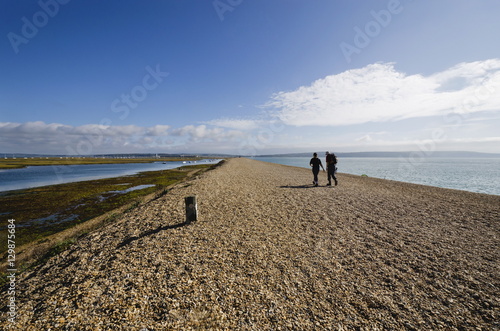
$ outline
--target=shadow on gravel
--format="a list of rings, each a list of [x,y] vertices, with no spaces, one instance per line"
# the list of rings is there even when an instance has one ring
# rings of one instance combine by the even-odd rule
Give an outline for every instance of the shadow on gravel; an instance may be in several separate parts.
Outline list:
[[[291,185],[285,185],[283,186],[278,186],[281,188],[313,188],[316,186],[310,185],[299,185],[295,186]]]
[[[121,248],[131,243],[136,240],[155,234],[160,232],[161,231],[179,228],[188,225],[192,223],[193,222],[184,222],[176,224],[172,225],[166,226],[161,226],[153,230],[151,230],[144,232],[138,236],[134,236],[127,239],[117,246],[117,248]]]

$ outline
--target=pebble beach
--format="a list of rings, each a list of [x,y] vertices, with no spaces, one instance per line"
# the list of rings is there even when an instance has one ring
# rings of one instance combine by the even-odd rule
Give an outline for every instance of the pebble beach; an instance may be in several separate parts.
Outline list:
[[[7,289],[0,294],[2,313],[0,328],[13,330],[385,330],[500,330],[500,196],[481,194],[338,173],[339,186],[326,186],[326,173],[320,172],[320,187],[313,187],[311,170],[274,164],[243,158],[234,158],[199,176],[175,185],[167,194],[143,204],[119,216],[117,220],[81,238],[65,251],[43,264],[16,276],[16,317],[14,322],[7,320]],[[198,204],[198,221],[185,224],[184,198],[195,194]]]

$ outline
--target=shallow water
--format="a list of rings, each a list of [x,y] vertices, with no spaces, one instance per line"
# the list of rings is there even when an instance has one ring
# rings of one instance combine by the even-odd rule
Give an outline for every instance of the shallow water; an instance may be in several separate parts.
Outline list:
[[[386,157],[382,158],[362,157],[347,157],[338,159],[338,172],[379,178],[426,185],[469,191],[473,192],[500,195],[500,159],[496,158],[431,158],[415,159]],[[309,168],[309,157],[255,157],[257,160],[300,167]],[[323,156],[322,161],[324,166],[325,161]]]
[[[5,169],[0,170],[0,192],[5,191],[23,189],[57,184],[116,177],[131,175],[141,172],[174,169],[185,165],[202,164],[214,164],[221,160],[201,160],[194,163],[185,164],[181,161],[177,162],[132,163],[126,164],[103,164],[81,165],[38,166],[33,166],[17,169]]]

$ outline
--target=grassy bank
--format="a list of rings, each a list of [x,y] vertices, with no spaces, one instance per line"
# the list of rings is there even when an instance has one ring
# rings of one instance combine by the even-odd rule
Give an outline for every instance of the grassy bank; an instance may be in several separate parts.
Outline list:
[[[0,193],[0,239],[0,255],[4,260],[7,247],[7,225],[8,219],[15,219],[16,229],[16,247],[37,241],[41,242],[47,237],[125,205],[137,203],[141,197],[156,192],[160,193],[168,186],[185,179],[190,174],[196,171],[208,169],[210,165],[185,166],[177,169],[147,172],[129,176],[62,184]]]
[[[0,159],[0,169],[10,169],[21,168],[29,166],[39,166],[62,165],[72,165],[95,164],[106,164],[129,163],[148,163],[162,161],[168,162],[173,161],[196,160],[200,158],[135,158],[122,159],[102,158],[80,157],[38,157],[36,158],[16,158]]]

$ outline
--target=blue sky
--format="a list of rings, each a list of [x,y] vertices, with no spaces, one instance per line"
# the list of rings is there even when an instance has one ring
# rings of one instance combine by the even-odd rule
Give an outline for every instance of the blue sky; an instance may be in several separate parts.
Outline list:
[[[500,45],[498,41],[500,2],[493,0],[396,1],[296,0],[202,0],[124,1],[40,0],[36,1],[0,1],[0,76],[0,153],[88,154],[149,152],[154,153],[202,153],[261,154],[332,150],[342,152],[367,151],[408,151],[465,150],[500,153]]]

